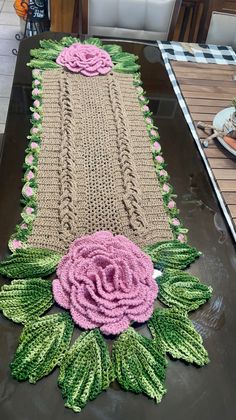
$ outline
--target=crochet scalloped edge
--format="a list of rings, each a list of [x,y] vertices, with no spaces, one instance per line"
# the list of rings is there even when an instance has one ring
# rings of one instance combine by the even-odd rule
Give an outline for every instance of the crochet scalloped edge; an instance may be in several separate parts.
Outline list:
[[[32,97],[34,101],[34,106],[30,108],[32,112],[31,122],[32,126],[30,134],[27,138],[29,139],[29,144],[26,150],[25,161],[23,167],[25,171],[23,179],[22,198],[21,202],[24,206],[23,210],[21,214],[22,222],[16,226],[15,232],[12,234],[8,243],[9,249],[13,252],[18,248],[26,248],[28,238],[32,231],[33,222],[36,216],[37,210],[37,202],[36,198],[37,184],[36,178],[37,172],[38,156],[40,152],[43,113],[42,110],[42,73],[45,69],[39,69],[35,68],[32,72],[33,81],[32,84]],[[188,241],[186,235],[188,231],[176,216],[179,214],[175,201],[172,199],[176,197],[172,186],[169,183],[169,176],[166,170],[167,165],[164,161],[161,150],[161,146],[158,141],[160,138],[156,127],[153,122],[152,115],[153,115],[148,106],[149,101],[145,95],[146,93],[142,87],[142,82],[138,71],[139,65],[133,73],[133,83],[136,88],[138,98],[143,114],[152,149],[152,153],[155,170],[162,192],[163,204],[168,216],[169,224],[173,234],[174,238],[182,242]],[[95,41],[99,41],[99,47],[103,48],[101,41],[94,38]],[[29,66],[33,66],[32,62],[36,62],[38,59],[30,61]],[[93,38],[85,42],[88,43],[93,43]],[[49,41],[52,43],[59,44],[55,41]],[[133,60],[136,61],[137,57],[135,55]],[[70,39],[69,37],[61,40]],[[110,44],[111,48],[115,46]],[[131,72],[127,70],[128,75]],[[116,70],[113,67],[112,71]]]

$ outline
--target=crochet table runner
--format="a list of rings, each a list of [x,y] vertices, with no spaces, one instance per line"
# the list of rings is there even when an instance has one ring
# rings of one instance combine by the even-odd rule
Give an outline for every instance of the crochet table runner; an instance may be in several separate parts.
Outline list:
[[[48,40],[40,41],[40,48],[31,51],[32,59],[29,64],[33,69],[33,89],[32,126],[25,158],[22,221],[8,242],[12,254],[0,263],[0,274],[9,279],[0,292],[0,308],[6,317],[24,326],[11,366],[12,377],[20,381],[36,382],[59,366],[58,382],[66,407],[78,412],[116,380],[124,390],[142,393],[159,403],[166,392],[165,381],[168,354],[177,359],[200,366],[207,364],[209,360],[201,338],[188,317],[188,313],[196,309],[210,298],[213,289],[184,270],[201,254],[187,243],[187,231],[181,224],[161,149],[157,129],[154,125],[141,80],[136,56],[122,51],[120,46],[111,44],[103,45],[99,39],[89,39],[83,44],[77,38],[65,37],[60,42]],[[136,325],[145,321],[150,331],[150,339],[136,332]],[[112,352],[107,348],[106,337],[113,340]],[[73,340],[73,332],[80,330],[79,338]]]

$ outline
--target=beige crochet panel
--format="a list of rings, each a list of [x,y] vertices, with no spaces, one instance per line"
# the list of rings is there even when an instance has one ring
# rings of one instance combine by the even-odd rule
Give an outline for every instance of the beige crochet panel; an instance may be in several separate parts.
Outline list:
[[[152,244],[162,240],[172,240],[173,236],[168,221],[168,217],[163,207],[163,201],[153,163],[150,143],[135,87],[133,85],[132,76],[112,73],[105,76],[87,77],[59,69],[43,71],[43,134],[38,164],[37,183],[37,215],[28,242],[30,246],[47,248],[65,253],[71,242],[79,236],[101,230],[109,230],[117,234],[123,234],[140,246]]]

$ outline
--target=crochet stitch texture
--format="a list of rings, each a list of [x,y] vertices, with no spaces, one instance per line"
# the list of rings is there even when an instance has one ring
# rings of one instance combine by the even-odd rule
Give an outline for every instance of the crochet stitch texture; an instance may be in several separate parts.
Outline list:
[[[57,279],[53,280],[53,294],[56,301],[59,305],[69,310],[75,323],[85,329],[99,328],[105,334],[117,334],[128,328],[131,321],[144,322],[149,319],[152,314],[154,301],[157,296],[158,287],[153,277],[153,264],[149,256],[144,253],[134,244],[122,235],[113,236],[111,232],[98,232],[92,235],[82,237],[74,241],[69,250],[68,254],[62,258],[57,270]]]

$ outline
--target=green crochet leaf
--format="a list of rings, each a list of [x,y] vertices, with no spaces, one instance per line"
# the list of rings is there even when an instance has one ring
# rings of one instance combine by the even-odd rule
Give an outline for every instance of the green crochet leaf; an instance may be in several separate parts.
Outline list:
[[[138,56],[136,56],[133,54],[125,52],[120,52],[113,54],[112,59],[112,60],[115,64],[116,63],[134,64],[135,62],[138,58]]]
[[[195,363],[201,366],[206,365],[209,361],[207,352],[203,346],[201,337],[194,328],[186,313],[184,313],[173,308],[169,309],[157,309],[150,320],[148,321],[148,325],[155,340],[158,345],[160,344],[163,348],[175,358],[184,360],[191,363]]]
[[[32,68],[42,69],[44,70],[52,68],[52,69],[61,67],[53,61],[48,60],[34,59],[33,59],[26,65]]]
[[[14,321],[14,322],[23,323],[36,319],[50,308],[54,302],[52,292],[52,284],[50,280],[34,279],[23,279],[19,280],[13,280],[10,285],[4,285],[1,290],[0,295],[0,309],[6,317]]]
[[[64,37],[60,40],[60,44],[64,46],[64,47],[68,47],[75,43],[81,43],[80,39],[79,38],[68,36],[70,37]]]
[[[114,56],[112,55],[122,52],[122,47],[118,45],[114,44],[104,44],[102,48],[109,53],[112,58]]]
[[[107,346],[99,330],[90,330],[92,331],[82,333],[65,356],[60,368],[60,373],[58,383],[62,390],[63,397],[66,401],[65,406],[72,409],[76,412],[79,412],[85,406],[87,402],[96,398],[101,392],[109,387],[110,382],[114,380],[114,374]]]
[[[29,380],[30,383],[35,383],[40,379],[50,373],[56,366],[60,364],[61,360],[64,356],[65,351],[68,349],[73,331],[73,323],[69,314],[64,312],[46,316],[36,321],[31,322],[25,326],[20,337],[20,342],[11,365],[11,372],[13,377],[20,381]]]
[[[62,255],[50,250],[45,249],[29,248],[22,249],[18,249],[10,256],[0,263],[0,274],[10,278],[18,279],[27,278],[32,278],[43,277],[48,275],[55,271],[57,266],[59,262],[62,257]]]
[[[188,311],[196,310],[200,306],[206,302],[212,295],[212,289],[211,287],[201,283],[198,278],[187,273],[179,270],[167,270],[162,276],[157,279],[159,287],[158,299],[165,304],[170,307],[175,307]]]
[[[102,47],[102,41],[98,38],[87,38],[84,42],[84,44],[89,44],[94,45],[98,47]]]
[[[44,39],[39,41],[41,47],[47,50],[53,49],[58,51],[58,55],[64,48],[64,45],[61,45],[61,43],[55,40],[48,40]]]
[[[41,60],[54,60],[58,57],[59,53],[57,50],[53,49],[48,49],[46,50],[42,48],[35,48],[37,49],[32,49],[30,50],[30,54],[31,56]]]
[[[144,250],[151,258],[156,268],[161,269],[167,268],[174,269],[184,269],[190,265],[195,259],[202,254],[194,248],[185,243],[182,243],[177,240],[173,240],[171,241],[163,241],[153,245],[147,246]]]
[[[127,60],[128,61],[121,62],[114,65],[113,70],[116,72],[124,73],[128,74],[128,73],[132,74],[137,72],[139,70],[140,66],[140,65],[134,63]]]
[[[130,327],[124,332],[120,336],[113,346],[113,363],[117,380],[121,386],[125,390],[137,393],[143,393],[152,398],[157,402],[161,402],[162,396],[167,392],[163,385],[165,379],[167,362],[163,353],[156,345],[154,341],[146,338],[136,333],[134,329]]]

